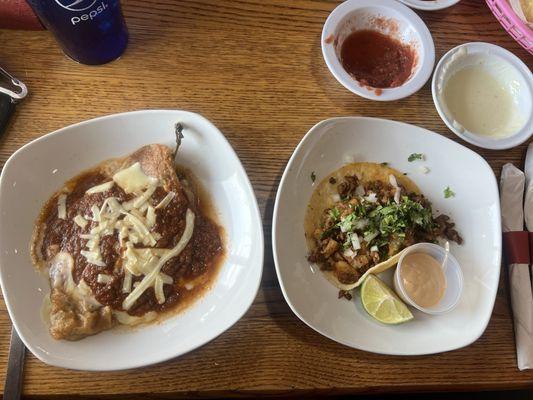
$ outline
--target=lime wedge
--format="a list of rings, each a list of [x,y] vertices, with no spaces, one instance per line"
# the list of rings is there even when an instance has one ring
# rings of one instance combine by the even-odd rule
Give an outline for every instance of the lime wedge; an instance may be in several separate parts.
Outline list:
[[[386,324],[399,324],[413,319],[413,315],[407,307],[387,285],[374,275],[370,274],[365,280],[362,285],[361,294],[361,298],[363,306],[368,313],[374,318],[379,321]]]

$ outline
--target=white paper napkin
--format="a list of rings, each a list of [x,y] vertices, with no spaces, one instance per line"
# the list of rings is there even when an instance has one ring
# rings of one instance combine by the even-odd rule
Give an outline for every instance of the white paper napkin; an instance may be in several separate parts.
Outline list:
[[[533,232],[533,142],[529,144],[526,156],[524,170],[526,181],[525,191],[524,208],[524,215],[526,227],[529,232]],[[530,264],[530,271],[533,279],[533,264]]]
[[[533,299],[529,268],[529,264],[512,264],[507,267],[509,275],[510,291],[511,302],[513,314],[518,366],[520,370],[533,368]],[[525,178],[524,173],[511,164],[505,164],[502,170],[500,185],[501,208],[502,218],[502,228],[504,232],[517,231],[522,231],[524,222],[523,201]]]

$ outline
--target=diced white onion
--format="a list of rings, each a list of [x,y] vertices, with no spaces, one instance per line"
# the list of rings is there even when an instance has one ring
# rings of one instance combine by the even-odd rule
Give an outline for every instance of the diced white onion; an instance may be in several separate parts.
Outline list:
[[[379,250],[378,246],[376,245],[375,245],[371,247],[370,250],[372,252],[378,252]]]
[[[333,194],[331,197],[332,202],[335,203],[340,202],[341,200],[341,198],[339,194]]]
[[[86,193],[87,194],[94,194],[104,192],[112,188],[114,184],[113,180],[108,182],[104,183],[93,187],[87,190]]]
[[[420,172],[424,174],[426,174],[430,172],[430,169],[426,166],[421,166],[420,168]]]
[[[357,253],[352,250],[353,249],[347,248],[349,249],[344,250],[343,255],[344,257],[349,258],[354,258]]]
[[[391,185],[395,188],[394,201],[398,204],[400,203],[401,189],[398,185],[395,176],[391,174],[390,176],[389,174],[389,181]]]
[[[65,194],[60,194],[58,198],[58,218],[61,219],[66,219],[66,203],[67,195]]]
[[[372,203],[376,203],[377,201],[377,197],[376,193],[371,192],[365,197],[363,198],[367,201]]]
[[[354,234],[350,236],[350,238],[353,250],[359,250],[361,247],[359,238],[357,234]]]

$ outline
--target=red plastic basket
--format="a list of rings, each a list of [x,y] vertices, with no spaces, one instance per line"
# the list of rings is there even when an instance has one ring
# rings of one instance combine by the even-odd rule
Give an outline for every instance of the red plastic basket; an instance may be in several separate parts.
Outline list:
[[[507,0],[486,0],[487,4],[495,16],[508,33],[523,47],[531,54],[533,54],[533,30],[528,27],[516,14],[509,4]]]

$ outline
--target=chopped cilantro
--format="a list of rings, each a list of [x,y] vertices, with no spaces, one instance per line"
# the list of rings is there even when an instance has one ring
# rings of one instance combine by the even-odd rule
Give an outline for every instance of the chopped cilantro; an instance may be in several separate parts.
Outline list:
[[[455,192],[452,191],[449,186],[444,189],[444,197],[446,198],[450,198],[455,196]]]
[[[331,236],[333,234],[336,227],[335,225],[327,229],[320,235],[320,239],[322,240],[326,238]]]
[[[332,208],[331,210],[330,208],[329,214],[332,219],[336,221],[337,220],[339,219],[340,215],[340,211],[336,208]]]
[[[424,155],[421,153],[411,153],[413,154],[409,155],[408,160],[410,162],[412,162],[416,160],[422,160],[424,159]]]
[[[310,177],[312,182],[314,183],[316,180],[316,175],[314,171],[312,171]]]

